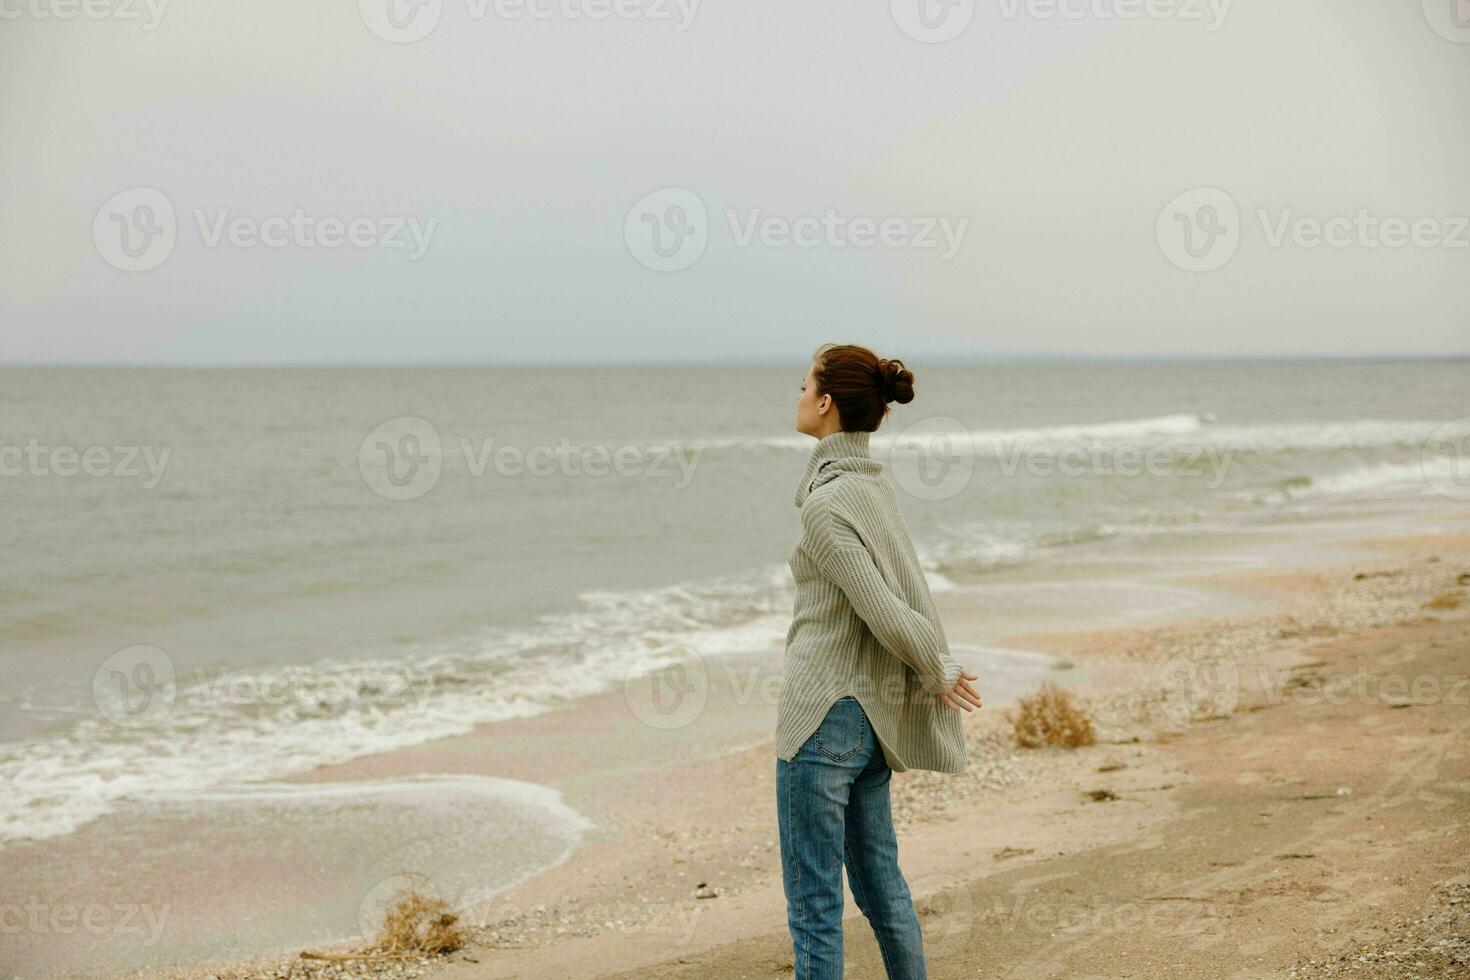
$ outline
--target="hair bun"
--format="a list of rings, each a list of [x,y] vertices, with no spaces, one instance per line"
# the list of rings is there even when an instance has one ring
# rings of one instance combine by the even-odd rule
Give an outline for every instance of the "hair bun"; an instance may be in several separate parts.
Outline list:
[[[913,383],[914,375],[908,370],[900,359],[890,359],[884,358],[879,360],[880,382],[880,393],[885,402],[909,403],[914,397]]]

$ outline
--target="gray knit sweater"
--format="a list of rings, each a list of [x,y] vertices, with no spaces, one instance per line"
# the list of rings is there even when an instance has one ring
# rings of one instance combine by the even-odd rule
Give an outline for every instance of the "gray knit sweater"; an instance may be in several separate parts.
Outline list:
[[[965,770],[966,754],[959,710],[941,704],[934,694],[954,688],[962,667],[952,656],[891,485],[883,475],[883,464],[870,456],[868,432],[839,431],[817,441],[795,493],[795,504],[801,508],[802,535],[788,557],[796,588],[793,618],[788,631],[777,722],[776,754],[789,762],[822,721],[831,705],[843,696],[854,695],[868,715],[891,770],[900,772],[912,768],[956,773]]]

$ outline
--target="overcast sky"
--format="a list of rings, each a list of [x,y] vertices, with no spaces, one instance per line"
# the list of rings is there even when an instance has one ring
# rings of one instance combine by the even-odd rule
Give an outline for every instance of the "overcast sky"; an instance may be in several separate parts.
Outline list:
[[[1455,0],[1148,0],[986,0],[798,3],[710,0],[468,0],[258,0],[0,0],[0,361],[8,363],[230,363],[776,360],[807,354],[821,340],[859,340],[905,356],[1470,355],[1470,26],[1456,23]]]

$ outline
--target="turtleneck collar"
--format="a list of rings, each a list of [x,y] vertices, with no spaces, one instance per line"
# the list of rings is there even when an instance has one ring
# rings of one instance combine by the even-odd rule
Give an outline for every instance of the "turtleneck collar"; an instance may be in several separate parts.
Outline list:
[[[818,440],[811,453],[795,493],[794,503],[799,508],[811,491],[845,472],[874,476],[882,472],[883,464],[871,457],[869,449],[870,432],[840,430]]]

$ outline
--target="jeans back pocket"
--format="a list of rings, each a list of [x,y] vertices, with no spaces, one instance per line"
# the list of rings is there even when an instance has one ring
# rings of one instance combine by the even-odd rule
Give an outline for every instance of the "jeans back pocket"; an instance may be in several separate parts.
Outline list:
[[[843,761],[853,756],[863,747],[868,723],[860,704],[855,698],[848,696],[835,701],[814,734],[813,747],[833,761]]]

